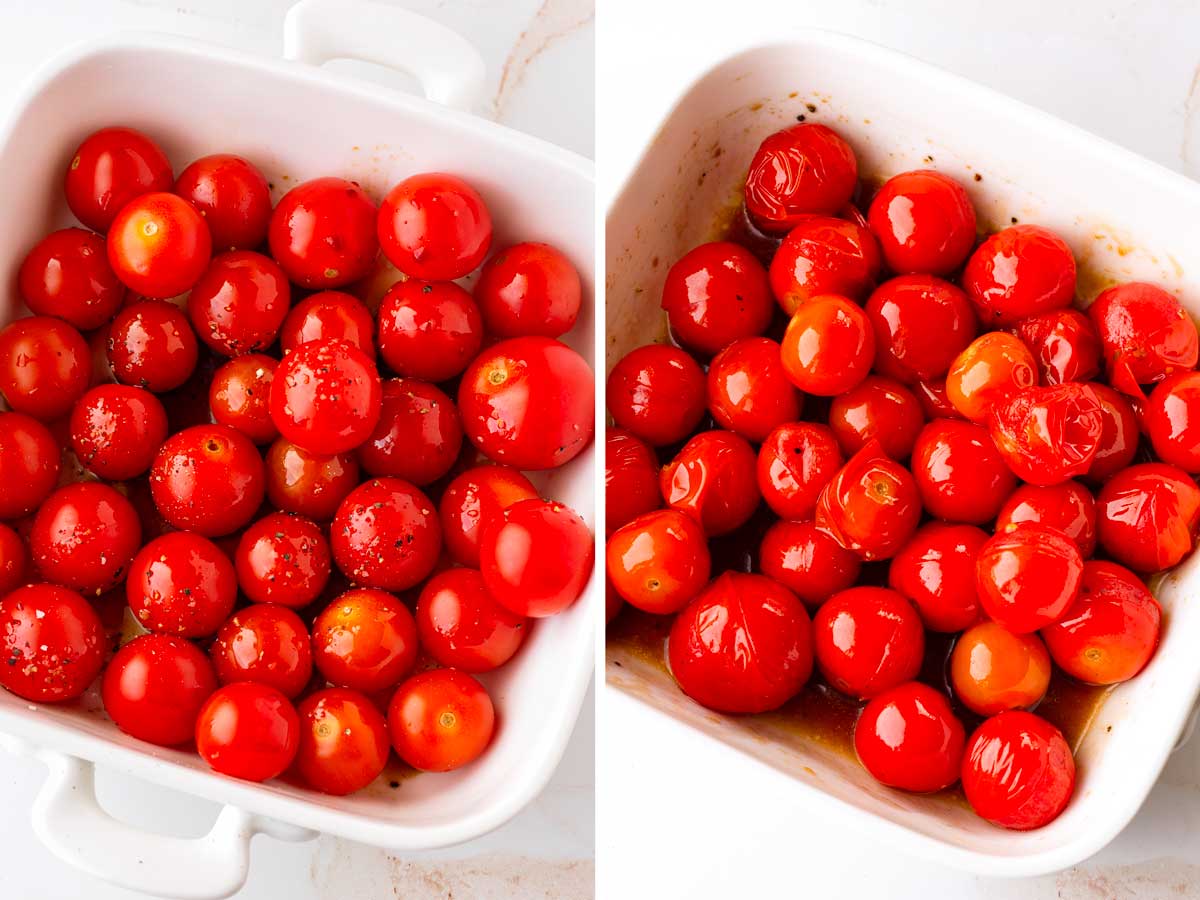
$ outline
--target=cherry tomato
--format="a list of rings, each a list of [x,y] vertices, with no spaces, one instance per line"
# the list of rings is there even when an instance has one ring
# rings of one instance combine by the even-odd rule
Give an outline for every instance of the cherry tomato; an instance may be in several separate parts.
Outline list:
[[[1067,383],[1048,387],[1028,387],[994,406],[989,429],[991,439],[1008,466],[1019,477],[1032,484],[1054,485],[1087,472],[1093,462],[1102,431],[1102,421],[1099,403],[1089,385]]]
[[[0,524],[0,598],[2,598],[26,582],[26,577],[30,570],[29,552],[22,538],[10,527]]]
[[[188,313],[197,335],[217,353],[232,357],[264,350],[273,344],[288,312],[290,304],[290,286],[282,269],[268,257],[251,251],[230,251],[214,257],[211,264],[192,289],[188,299]]]
[[[61,465],[61,452],[51,432],[38,421],[20,413],[0,412],[0,470],[5,474],[0,480],[0,519],[9,520],[25,516],[37,509],[57,484]]]
[[[268,236],[271,255],[293,282],[311,290],[325,290],[346,285],[365,277],[371,270],[379,250],[375,229],[376,206],[356,183],[341,178],[325,177],[307,181],[291,189],[278,203],[270,218]]]
[[[1096,544],[1097,515],[1095,502],[1090,492],[1077,482],[1070,481],[1051,486],[1021,485],[1007,500],[997,516],[995,532],[1009,531],[1027,522],[1041,523],[1058,530],[1074,541],[1085,559],[1093,554]]]
[[[502,337],[537,335],[554,338],[572,330],[581,308],[582,288],[578,272],[562,252],[545,243],[525,242],[499,251],[484,265],[474,289],[474,297],[481,311],[488,333]]]
[[[948,398],[945,379],[917,382],[913,387],[914,392],[917,396],[927,419],[946,418],[959,418],[960,415]]]
[[[371,475],[400,477],[419,485],[426,485],[444,476],[456,462],[462,443],[462,428],[454,402],[436,386],[416,379],[400,378],[383,382],[381,413],[377,426],[357,451],[362,468]]]
[[[295,760],[295,770],[308,786],[324,793],[339,796],[350,794],[370,784],[384,770],[390,749],[386,720],[367,697],[357,692],[339,688],[320,690],[307,697],[297,708],[300,724],[298,751]]]
[[[879,373],[907,384],[944,377],[956,357],[970,345],[977,332],[977,324],[973,308],[965,293],[949,282],[927,275],[905,275],[885,282],[872,293],[865,306],[875,337],[876,354],[875,367]]]
[[[981,426],[955,419],[938,419],[926,424],[918,437],[912,454],[912,472],[924,506],[934,516],[948,521],[982,524],[993,519],[1018,483],[986,430]]]
[[[1142,396],[1140,385],[1157,383],[1176,371],[1194,369],[1200,356],[1200,342],[1196,327],[1176,298],[1157,286],[1133,281],[1104,290],[1086,310],[1101,340],[1110,383],[1120,392],[1134,396]]]
[[[449,282],[427,282],[411,279],[395,284],[383,297],[378,314],[379,353],[390,368],[400,375],[435,382],[444,381],[462,373],[479,352],[484,334],[481,314],[470,294],[456,284]]]
[[[339,340],[354,345],[370,358],[375,360],[374,323],[370,312],[364,303],[353,295],[338,291],[323,291],[311,295],[292,307],[279,330],[280,349],[285,356],[306,342],[324,340]]]
[[[946,395],[960,415],[976,423],[986,423],[993,407],[1001,404],[1014,394],[1037,384],[1037,376],[1034,360],[1030,352],[1018,338],[1005,332],[989,332],[976,339],[953,362],[946,378]]]
[[[606,532],[610,533],[638,516],[658,508],[663,501],[659,487],[659,466],[653,451],[643,442],[624,429],[609,427],[606,434],[606,463],[605,486]]]
[[[210,653],[218,679],[223,684],[246,681],[268,684],[290,698],[295,698],[308,686],[312,675],[312,652],[308,630],[298,615],[292,610],[276,604],[254,603],[234,614],[221,625],[211,646]]]
[[[488,747],[495,727],[495,715],[492,702],[483,686],[468,674],[452,669],[439,669],[415,675],[399,686],[389,705],[388,722],[392,745],[402,760],[421,771],[444,772],[459,768],[475,760]]]
[[[349,451],[361,444],[371,435],[381,418],[382,390],[378,373],[372,360],[355,346],[342,341],[329,340],[311,342],[300,347],[285,357],[279,366],[272,384],[270,401],[271,417],[283,437],[315,454],[333,455]]]
[[[781,347],[781,361],[787,376],[795,386],[804,392],[821,396],[835,396],[846,392],[861,383],[871,369],[875,353],[875,336],[870,322],[862,308],[845,297],[830,294],[811,298],[797,309],[786,330]]]
[[[0,331],[0,392],[11,410],[48,422],[66,415],[88,388],[90,376],[90,352],[86,341],[74,327],[59,319],[40,316],[31,316],[11,322]]]
[[[108,344],[108,357],[115,377],[122,383],[139,386],[155,393],[167,392],[183,385],[195,370],[198,358],[197,341],[186,315],[176,306],[161,300],[145,300],[125,306],[112,322]]]
[[[763,334],[769,328],[775,308],[766,271],[752,253],[740,245],[727,242],[713,242],[700,245],[681,257],[669,270],[663,288],[662,307],[667,313],[672,335],[682,344],[706,356],[713,356],[733,341]]]
[[[1074,298],[1076,279],[1076,265],[1072,252],[1063,239],[1048,229],[1034,225],[1013,225],[991,236],[972,254],[963,272],[962,283],[985,327],[1014,324],[1024,318],[1070,306]]]
[[[77,593],[64,587],[48,584],[30,584],[7,593],[0,601],[0,685],[24,699],[38,703],[51,703],[71,700],[81,695],[95,679],[103,666],[105,638],[101,620],[88,602]]]
[[[706,384],[707,406],[717,424],[754,442],[762,442],[775,427],[799,418],[803,400],[802,396],[790,383],[780,360],[780,344],[764,336],[739,339],[728,345],[713,359],[708,372]]]
[[[595,415],[595,393],[593,373],[584,358],[566,345],[546,337],[526,337],[502,341],[479,355],[464,372],[458,393],[458,407],[464,431],[473,444],[491,459],[526,471],[560,467],[583,451],[592,441]]]
[[[918,170],[899,174],[885,182],[873,199],[868,212],[868,220],[889,268],[896,273],[920,273],[944,275],[957,270],[974,247],[976,232],[975,211],[965,190],[959,182],[939,172],[927,170]]]
[[[405,274],[416,278],[448,282],[463,277],[478,267],[486,255],[492,239],[492,221],[486,205],[478,193],[461,178],[442,173],[426,173],[409,177],[392,188],[380,207],[378,217],[378,240],[387,258]]]
[[[616,363],[608,378],[606,392],[608,408],[616,424],[652,446],[664,446],[679,442],[696,429],[704,415],[706,399],[706,378],[700,367],[692,357],[678,348],[659,344],[650,344],[633,350]]]
[[[1163,462],[1176,466],[1192,474],[1200,473],[1200,372],[1187,372],[1170,375],[1153,390],[1145,406],[1142,419],[1156,454]]]
[[[1106,385],[1092,382],[1089,386],[1099,402],[1101,410],[1101,433],[1093,462],[1086,475],[1089,481],[1102,482],[1131,464],[1137,453],[1139,438],[1139,422],[1130,403],[1124,396]]]
[[[831,294],[856,299],[864,298],[874,287],[881,269],[880,255],[875,239],[867,228],[849,221],[821,216],[813,216],[804,219],[788,233],[773,258],[768,273],[773,295],[786,314],[792,315],[811,298]]]
[[[417,603],[415,619],[421,646],[440,664],[473,673],[489,671],[505,664],[520,648],[528,629],[527,620],[500,605],[486,589],[481,573],[475,569],[453,568],[434,575],[422,590]]]
[[[143,635],[130,641],[119,649],[105,670],[102,685],[102,697],[105,711],[122,731],[140,740],[164,746],[175,746],[194,739],[196,720],[201,708],[218,686],[212,665],[206,655],[192,643],[181,638],[163,635]]]
[[[105,232],[124,206],[138,196],[152,192],[170,191],[172,184],[172,169],[164,153],[152,139],[130,128],[109,127],[93,132],[76,150],[66,174],[65,189],[68,206],[79,221],[94,231]]]
[[[890,563],[888,584],[915,605],[925,627],[931,631],[949,633],[961,631],[979,620],[981,616],[976,587],[976,566],[978,555],[989,536],[982,530],[972,525],[930,522],[921,527]]]
[[[811,522],[778,521],[771,526],[763,537],[759,550],[759,567],[762,573],[790,590],[809,608],[816,608],[832,595],[851,587],[857,581],[861,568],[861,561],[857,555],[845,549]]]
[[[83,466],[100,477],[116,481],[131,479],[146,472],[152,464],[156,450],[166,438],[168,430],[167,417],[161,402],[152,394],[140,388],[122,385],[105,384],[90,389],[75,405],[70,418],[71,447]]]
[[[212,635],[232,612],[237,596],[238,585],[233,565],[225,554],[208,539],[190,532],[182,531],[165,534],[147,543],[133,559],[125,587],[129,608],[140,624],[151,632],[190,638]]]
[[[992,715],[1010,709],[1033,708],[1045,695],[1051,676],[1051,661],[1045,645],[1037,634],[1015,634],[995,622],[983,621],[966,630],[955,643],[949,666],[949,675],[954,694],[966,707],[981,715]]]
[[[671,628],[667,649],[671,673],[685,694],[707,708],[726,713],[757,713],[775,709],[797,694],[810,677],[812,669],[812,626],[805,608],[790,591],[765,576],[726,572],[719,576],[678,614]]]
[[[1079,590],[1083,568],[1083,561],[1076,543],[1056,529],[1032,521],[1009,531],[995,533],[979,551],[977,566],[977,588],[983,609],[991,619],[1010,631],[1021,634],[1033,632],[1059,619],[1075,600]]]
[[[107,246],[108,260],[114,272],[127,287],[148,298],[171,298],[183,293],[195,286],[209,265],[212,253],[211,237],[204,220],[188,202],[173,194],[160,192],[142,195],[121,208],[108,233]]]
[[[411,613],[395,596],[382,590],[359,588],[342,593],[318,615],[312,626],[313,661],[319,672],[332,684],[370,693],[387,689],[405,677],[415,664],[418,648],[418,639],[415,622]]]
[[[1097,532],[1100,545],[1113,559],[1138,572],[1148,574],[1171,568],[1191,552],[1200,524],[1200,488],[1183,470],[1166,464],[1148,463],[1129,467],[1112,476],[1102,488],[1097,498],[1098,528]]]
[[[29,536],[32,557],[38,572],[46,579],[86,594],[98,595],[118,584],[126,575],[130,564],[141,545],[141,525],[136,512],[128,500],[113,488],[98,482],[81,482],[58,488],[39,508]]]
[[[299,747],[300,725],[296,710],[284,695],[270,685],[248,682],[239,682],[221,687],[209,697],[199,712],[196,723],[196,743],[198,753],[214,770],[226,775],[256,782],[268,780],[282,774],[292,763]]]
[[[1074,788],[1075,764],[1069,747],[1061,732],[1047,721],[1031,713],[1020,711],[1006,711],[985,721],[969,739],[963,764],[962,781],[966,798],[976,813],[996,825],[1015,830],[1029,830],[1042,827],[1057,818],[1069,801]]]
[[[699,522],[709,537],[729,533],[747,522],[758,507],[760,499],[757,477],[757,457],[749,443],[743,438],[730,432],[716,430],[703,432],[693,437],[661,472],[660,487],[667,506],[690,515]]]
[[[623,599],[643,611],[660,614],[676,613],[708,584],[711,564],[705,533],[695,519],[674,510],[657,510],[638,517],[614,532],[608,540],[606,552],[608,580]]]
[[[234,556],[238,586],[252,602],[275,603],[294,608],[304,607],[315,600],[323,591],[331,573],[331,562],[329,546],[320,527],[314,521],[289,513],[274,513],[259,520],[243,533]]]
[[[20,293],[26,304],[35,315],[60,317],[78,329],[85,331],[96,329],[108,322],[120,307],[125,297],[125,288],[109,265],[104,238],[94,233],[78,228],[67,228],[53,232],[39,242],[26,257],[19,270],[18,281]]]
[[[925,420],[921,406],[916,396],[899,382],[878,376],[869,376],[848,391],[834,398],[830,407],[829,424],[837,439],[843,453],[850,457],[872,439],[878,439],[884,454],[898,461],[909,457]]]
[[[518,501],[538,498],[537,490],[525,476],[511,467],[498,465],[485,465],[472,468],[460,474],[446,487],[439,504],[439,516],[447,551],[459,564],[471,567],[479,567],[479,543],[481,531],[485,525],[500,518],[504,510]],[[658,495],[657,473],[655,474],[654,491]]]
[[[282,511],[295,513],[320,521],[332,519],[341,503],[359,483],[359,468],[357,457],[352,453],[329,455],[314,454],[280,437],[267,451],[265,462],[266,493],[271,504]]]
[[[247,354],[227,361],[215,372],[209,387],[209,404],[214,420],[240,432],[257,444],[269,444],[279,436],[270,414],[269,404],[271,388],[278,363],[274,358],[261,354]]]
[[[854,587],[832,596],[817,611],[814,618],[814,649],[817,667],[828,682],[841,692],[860,699],[869,699],[913,679],[919,671],[924,653],[924,633],[919,615],[905,598],[893,590],[875,587]]]
[[[586,524],[576,512],[560,503],[538,499],[520,500],[506,508],[501,516],[483,525],[479,542],[480,569],[487,589],[497,602],[518,615],[540,618],[556,614],[573,605],[581,595],[591,575],[594,562],[594,540]]]
[[[919,793],[939,791],[956,782],[960,776],[966,736],[962,723],[954,714],[944,694],[924,684],[910,682],[890,689],[878,695],[867,704],[855,726],[854,741],[858,760],[876,780],[888,786]]]
[[[215,154],[197,159],[185,168],[175,183],[174,192],[189,202],[204,218],[210,231],[214,248],[218,250],[249,250],[261,246],[265,240],[271,215],[271,200],[268,182],[255,166],[243,158],[229,154]]]
[[[773,133],[760,144],[750,164],[744,191],[746,208],[755,224],[766,232],[784,233],[808,214],[833,214],[846,205],[857,185],[857,163],[853,150],[832,128],[816,123],[800,123]]]
[[[341,571],[357,585],[391,591],[405,590],[423,581],[437,562],[442,543],[439,519],[432,501],[414,485],[397,478],[378,478],[364,483],[352,491],[339,506],[331,528],[331,544],[334,560]]]
[[[171,436],[159,449],[150,473],[151,489],[155,505],[164,518],[177,528],[191,530],[207,537],[223,536],[237,530],[249,522],[261,504],[265,493],[263,462],[253,444],[239,432],[222,425],[201,426],[188,428]]]
[[[764,440],[757,457],[757,483],[768,506],[781,518],[799,521],[811,518],[823,489],[833,478],[845,462],[833,431],[823,425],[810,423],[788,423],[778,427]]]
[[[818,528],[832,537],[844,548],[856,552],[863,560],[887,559],[896,554],[913,535],[920,519],[922,508],[917,486],[910,471],[883,455],[877,440],[871,440],[849,460],[822,491],[815,513],[815,521]]]
[[[1045,384],[1054,385],[1066,382],[1088,382],[1100,373],[1100,340],[1093,325],[1086,315],[1075,309],[1062,309],[1025,318],[1016,324],[1014,332],[1027,347],[1036,360],[1041,378]]]

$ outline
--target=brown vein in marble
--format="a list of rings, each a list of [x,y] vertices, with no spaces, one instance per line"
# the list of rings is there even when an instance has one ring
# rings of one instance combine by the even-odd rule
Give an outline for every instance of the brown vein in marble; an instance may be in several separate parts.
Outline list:
[[[522,82],[531,63],[556,43],[592,21],[595,13],[593,4],[582,4],[575,0],[544,0],[529,25],[518,38],[504,63],[498,87],[492,103],[494,117],[498,119],[502,116],[510,99]]]

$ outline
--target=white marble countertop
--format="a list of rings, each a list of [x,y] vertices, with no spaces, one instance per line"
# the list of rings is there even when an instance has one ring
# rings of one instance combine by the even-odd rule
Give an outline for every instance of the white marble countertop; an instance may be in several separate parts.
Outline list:
[[[239,900],[342,900],[476,898],[588,897],[593,880],[594,738],[593,701],[590,693],[565,757],[543,794],[511,822],[480,840],[442,851],[397,857],[377,849],[326,836],[305,844],[284,844],[262,836],[253,842],[250,876]],[[501,121],[590,157],[593,153],[593,5],[591,0],[392,0],[445,23],[473,42],[487,62],[493,116]],[[282,20],[291,0],[43,0],[0,0],[0,111],[6,109],[29,70],[69,44],[110,30],[135,29],[177,33],[275,56],[282,48]],[[14,900],[128,900],[139,896],[95,881],[62,864],[42,847],[29,828],[29,808],[46,772],[41,763],[0,753],[0,788],[7,812],[0,819],[0,893]],[[98,775],[100,798],[117,817],[171,834],[194,836],[206,832],[217,812],[215,805],[102,771]],[[363,70],[364,74],[407,87],[406,79]]]

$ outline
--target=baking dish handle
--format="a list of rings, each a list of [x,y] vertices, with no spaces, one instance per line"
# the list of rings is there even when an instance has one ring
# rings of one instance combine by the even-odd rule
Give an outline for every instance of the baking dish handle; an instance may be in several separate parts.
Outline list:
[[[33,830],[48,849],[65,862],[93,876],[128,889],[154,895],[189,900],[214,900],[230,896],[243,885],[248,871],[250,838],[262,832],[282,840],[301,841],[314,837],[316,832],[253,815],[234,806],[225,806],[209,832],[199,838],[179,838],[142,830],[111,817],[96,801],[93,763],[55,751],[41,751],[36,754],[48,766],[50,772],[32,807]]]
[[[369,0],[301,0],[289,9],[284,22],[284,56],[288,59],[318,65],[332,59],[356,59],[403,71],[418,79],[428,99],[449,107],[476,112],[484,96],[485,64],[473,46],[453,30],[413,12]]]

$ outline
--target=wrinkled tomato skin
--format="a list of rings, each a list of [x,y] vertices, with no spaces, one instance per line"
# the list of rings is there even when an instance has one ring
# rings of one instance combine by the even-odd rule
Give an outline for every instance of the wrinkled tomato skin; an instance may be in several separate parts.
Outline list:
[[[962,775],[964,794],[975,812],[995,825],[1014,830],[1030,830],[1041,827],[1056,819],[1069,802],[1074,789],[1075,765],[1069,746],[1060,731],[1042,718],[1024,711],[1006,711],[985,721],[968,740]]]
[[[108,344],[108,356],[115,378],[122,383],[139,386],[155,393],[163,393],[179,387],[189,380],[198,362],[197,340],[186,315],[177,306],[162,300],[145,300],[127,306],[118,313],[112,324]]]
[[[256,603],[276,603],[293,608],[303,608],[320,596],[329,579],[331,571],[330,550],[322,530],[315,522],[293,514],[275,512],[261,518],[243,532],[234,554],[238,585],[247,598]]]
[[[1100,405],[1089,385],[1069,383],[1048,387],[1028,388],[995,405],[989,425],[989,433],[995,446],[1014,473],[1024,481],[1042,486],[1057,484],[1086,473],[1091,466],[1100,441],[1103,425]]]
[[[105,669],[101,691],[105,711],[122,731],[140,740],[163,746],[176,746],[192,740],[195,734],[195,722],[200,709],[218,685],[212,666],[207,656],[195,645],[181,638],[163,635],[144,635],[135,638],[120,648]]]
[[[689,516],[674,510],[657,510],[635,518],[612,534],[606,545],[607,571],[610,583],[623,600],[644,611],[663,615],[677,612],[697,595],[709,582],[711,562],[705,534],[698,523]]]
[[[233,777],[254,782],[261,782],[281,775],[292,763],[298,750],[300,725],[297,713],[288,699],[276,689],[268,685],[250,682],[237,682],[220,688],[206,701],[197,716],[196,729],[197,752],[215,771]]]
[[[210,650],[217,677],[222,684],[246,681],[268,684],[293,699],[299,696],[309,684],[312,674],[312,652],[308,629],[295,611],[276,604],[254,603],[230,616],[219,628]]]
[[[122,208],[112,223],[107,240],[108,260],[114,272],[127,287],[148,298],[172,298],[184,293],[196,285],[208,267],[212,256],[211,236],[203,218],[184,200],[170,193],[152,193],[141,196]]]
[[[266,494],[272,505],[283,511],[297,513],[321,522],[332,519],[341,503],[359,483],[359,466],[354,453],[329,455],[314,454],[281,437],[270,446],[265,457]]]
[[[415,665],[418,649],[418,638],[414,616],[394,595],[381,590],[362,588],[342,593],[315,618],[311,629],[314,666],[333,685],[370,693],[390,688],[406,676]]]
[[[61,467],[61,451],[51,432],[39,421],[23,414],[14,412],[0,412],[0,471],[5,472],[0,482],[0,520],[11,520],[31,514],[49,495],[57,483]]]
[[[771,262],[768,273],[771,288],[778,304],[789,316],[810,299],[819,295],[833,294],[861,300],[873,289],[880,273],[881,263],[878,247],[874,237],[867,228],[850,221],[822,216],[813,216],[804,219],[787,234]]]
[[[1142,417],[1143,424],[1157,456],[1164,462],[1178,467],[1191,474],[1200,473],[1200,372],[1186,372],[1169,376],[1154,389],[1146,403]]]
[[[142,133],[130,128],[110,127],[95,131],[78,147],[66,174],[65,191],[68,205],[78,220],[93,231],[106,232],[121,209],[129,202],[144,193],[168,191],[172,188],[172,171],[169,161],[155,142]]]
[[[895,460],[907,459],[925,422],[924,415],[917,397],[899,382],[878,376],[868,376],[862,383],[834,398],[830,406],[829,423],[844,454],[850,457],[873,439],[878,439],[885,454]]]
[[[414,586],[428,577],[437,562],[442,546],[440,521],[434,505],[429,497],[412,484],[397,478],[378,478],[363,483],[348,495],[339,507],[330,530],[333,557],[339,569],[355,584],[388,591],[402,591]]]
[[[164,518],[177,528],[191,530],[207,537],[224,536],[246,525],[258,510],[265,493],[263,462],[253,444],[241,433],[222,425],[201,425],[183,430],[170,437],[160,448],[151,469],[150,482],[155,505]]]
[[[263,351],[273,344],[288,313],[291,300],[290,286],[282,269],[268,257],[251,251],[229,251],[215,257],[208,269],[190,291],[187,304],[189,316],[197,335],[215,352],[230,357]]]
[[[0,331],[0,393],[11,411],[31,416],[41,421],[50,422],[68,414],[89,385],[91,357],[87,342],[75,328],[61,319],[41,316],[31,316],[11,322]]]
[[[797,309],[788,325],[781,346],[780,357],[788,379],[798,388],[806,393],[832,397],[846,392],[862,382],[871,369],[875,354],[875,334],[863,309],[845,296],[822,295],[810,299]]]
[[[70,425],[72,449],[81,464],[90,471],[103,478],[115,481],[128,480],[144,473],[150,468],[157,449],[167,437],[168,425],[166,414],[161,402],[151,393],[132,386],[105,384],[90,389],[76,404],[71,415]]]
[[[125,578],[130,564],[141,545],[141,523],[131,503],[111,486],[92,481],[71,484],[58,489],[39,507],[29,537],[30,547],[36,570],[46,579],[89,595],[96,596],[112,588]]]
[[[2,598],[26,582],[30,567],[29,551],[21,537],[10,527],[0,524],[0,598]]]
[[[484,265],[474,289],[474,297],[480,308],[488,333],[501,337],[516,337],[534,335],[556,338],[574,328],[581,307],[582,287],[578,272],[562,252],[546,243],[526,242],[499,251]]]
[[[1162,463],[1148,463],[1129,467],[1111,477],[1102,488],[1097,498],[1098,530],[1099,545],[1115,560],[1141,574],[1151,574],[1173,567],[1191,552],[1200,524],[1200,488],[1182,469]]]
[[[954,633],[969,627],[980,619],[981,614],[976,587],[976,564],[979,552],[988,539],[987,533],[974,525],[930,522],[921,527],[913,537],[891,561],[888,578],[889,586],[910,601],[916,608],[925,627],[933,632]]]
[[[682,691],[706,708],[728,713],[758,713],[777,708],[801,690],[812,673],[812,626],[804,606],[791,592],[764,576],[728,572],[721,575],[679,613],[671,628],[667,649],[671,672]]]
[[[219,548],[205,537],[181,530],[163,535],[147,543],[133,558],[125,588],[129,609],[141,626],[151,632],[189,638],[203,637],[215,633],[233,610],[237,597],[238,583],[233,564]]]
[[[375,325],[370,311],[364,303],[353,295],[339,291],[323,291],[308,296],[290,309],[279,330],[280,351],[285,356],[301,345],[316,340],[340,340],[356,346],[372,360],[376,357],[374,337]]]
[[[291,189],[279,202],[271,216],[268,228],[268,239],[271,255],[292,282],[312,290],[326,290],[350,284],[366,276],[375,262],[379,248],[376,233],[376,206],[357,184],[341,178],[325,177],[305,182]]]
[[[453,568],[434,575],[422,589],[416,606],[415,619],[421,647],[442,665],[473,673],[490,671],[503,665],[517,653],[530,626],[525,618],[506,609],[488,594],[480,571],[464,568]]]
[[[1070,306],[1074,298],[1076,279],[1076,265],[1072,252],[1062,238],[1048,229],[1034,225],[1014,225],[991,236],[972,254],[963,272],[962,284],[975,305],[980,321],[987,327],[1012,325],[1024,318]]]
[[[1032,354],[1018,338],[1005,332],[989,332],[978,337],[952,363],[946,379],[946,393],[950,402],[962,417],[977,423],[986,423],[994,406],[1001,404],[1014,394],[1037,384],[1037,374]]]
[[[928,170],[918,170],[900,174],[885,182],[873,199],[868,211],[868,220],[889,268],[898,274],[913,273],[945,275],[958,269],[974,247],[976,232],[976,215],[969,197],[959,182],[939,172]]]
[[[413,379],[397,378],[383,383],[381,413],[378,424],[357,451],[362,469],[371,475],[400,477],[420,486],[430,484],[448,473],[458,457],[463,438],[462,429],[455,403],[435,385]]]
[[[771,432],[761,446],[757,458],[757,483],[764,499],[774,513],[784,519],[800,521],[811,517],[824,487],[830,482],[845,462],[832,429],[820,424],[797,422],[782,425]]]
[[[965,730],[944,694],[924,684],[909,682],[878,695],[867,704],[855,726],[854,741],[858,760],[876,780],[886,785],[916,793],[928,793],[944,789],[959,780],[966,737]]]
[[[900,550],[916,530],[922,510],[918,489],[911,473],[882,454],[877,441],[872,440],[843,466],[821,493],[815,515],[816,526],[832,537],[842,546],[868,561],[891,558]]]
[[[293,768],[308,786],[329,795],[344,796],[366,787],[382,772],[388,760],[390,749],[386,720],[367,697],[360,693],[340,688],[328,688],[309,695],[296,707],[300,723],[299,745]]]
[[[659,466],[653,451],[643,442],[624,429],[609,427],[606,434],[606,462],[605,487],[606,530],[609,534],[639,516],[658,508],[663,501],[659,487]]]
[[[705,431],[693,437],[661,472],[660,487],[667,506],[690,515],[702,526],[709,537],[729,533],[748,521],[758,506],[761,498],[757,481],[757,459],[753,449],[744,438],[727,431]]]
[[[818,609],[814,618],[814,643],[816,664],[825,679],[838,691],[859,699],[869,699],[915,678],[920,669],[924,652],[924,633],[920,618],[913,606],[897,592],[885,588],[869,587],[854,587],[833,596]]]
[[[48,584],[30,584],[8,593],[0,601],[0,685],[24,699],[37,703],[54,703],[72,700],[83,693],[100,672],[103,665],[106,639],[101,621],[91,605],[77,593],[64,587]]]
[[[857,184],[857,163],[853,150],[832,128],[816,123],[800,123],[770,134],[758,147],[750,163],[744,191],[746,209],[754,223],[765,232],[784,233],[809,214],[831,215],[847,204]]]
[[[489,211],[481,196],[466,182],[452,175],[437,173],[424,173],[409,177],[392,188],[380,206],[377,229],[379,244],[387,258],[404,273],[415,278],[439,281],[451,281],[467,275],[483,262],[492,241],[492,222]]]
[[[463,288],[453,282],[430,282],[410,279],[392,286],[382,298],[378,315],[378,339],[380,356],[395,373],[432,382],[441,382],[461,374],[480,351],[484,336],[482,316],[474,300]]]
[[[176,180],[174,192],[189,202],[204,218],[211,233],[213,246],[218,252],[230,250],[250,250],[260,246],[266,239],[272,208],[269,185],[262,173],[245,159],[229,154],[215,154],[198,159],[186,167]]]
[[[976,714],[988,716],[1010,709],[1032,708],[1044,697],[1051,675],[1051,658],[1041,638],[1036,634],[1015,634],[995,622],[983,621],[966,630],[956,641],[949,664],[949,678],[956,698]]]
[[[968,297],[955,284],[927,275],[904,275],[885,282],[874,291],[864,306],[875,334],[876,352],[875,368],[878,373],[906,384],[944,377],[955,359],[976,337],[978,327],[974,311]]]
[[[775,427],[800,418],[803,397],[789,381],[780,362],[780,345],[767,337],[751,337],[732,342],[712,360],[707,376],[706,387],[708,409],[719,426],[739,434],[753,442],[760,443]]]
[[[811,522],[778,521],[771,526],[764,536],[759,549],[759,568],[763,574],[789,589],[810,609],[815,609],[831,596],[852,586],[858,578],[861,568],[861,561],[855,553],[845,549]]]
[[[1077,545],[1058,530],[1036,523],[1026,523],[1011,531],[997,533],[980,549],[977,565],[978,592],[982,607],[990,618],[1010,631],[1019,634],[1031,633],[1060,619],[1078,595],[1083,569],[1083,561]]]
[[[470,675],[450,668],[419,673],[401,684],[392,698],[388,710],[388,727],[393,747],[400,758],[417,770],[443,772],[459,768],[479,758],[491,741],[495,726],[494,707],[486,689]]]
[[[621,359],[613,368],[607,381],[606,394],[608,408],[616,424],[655,448],[682,441],[698,426],[705,413],[706,387],[705,373],[691,356],[678,348],[659,344],[652,344],[635,349]]]
[[[1039,523],[1059,530],[1076,543],[1084,559],[1091,557],[1096,547],[1097,516],[1095,500],[1087,488],[1077,482],[1069,481],[1054,486],[1021,485],[1010,496],[998,514],[995,525],[995,532],[1005,532],[1030,522]]]
[[[1200,340],[1196,327],[1176,298],[1155,285],[1133,282],[1116,286],[1103,291],[1088,308],[1087,312],[1096,329],[1102,344],[1109,383],[1122,393],[1137,397],[1143,396],[1141,386],[1159,382],[1176,371],[1194,369],[1200,356]]]
[[[1114,474],[1129,466],[1137,455],[1140,431],[1138,418],[1128,398],[1110,387],[1099,383],[1090,383],[1090,387],[1100,406],[1101,414],[1101,434],[1097,444],[1096,454],[1085,478],[1092,483],[1102,483]]]
[[[18,284],[21,296],[33,314],[62,318],[81,331],[89,331],[100,327],[112,319],[124,300],[125,289],[108,262],[105,241],[100,235],[78,228],[67,228],[50,233],[31,250],[22,263],[18,275]]]
[[[1054,385],[1069,382],[1088,382],[1100,374],[1101,344],[1094,326],[1085,314],[1075,309],[1063,309],[1025,318],[1016,324],[1014,332],[1035,358],[1043,384]]]
[[[227,361],[215,372],[209,387],[209,405],[215,421],[241,432],[257,445],[270,444],[280,435],[270,415],[270,395],[278,360],[262,354],[248,354]]]
[[[912,472],[925,509],[933,516],[947,521],[981,525],[992,520],[1016,487],[1017,480],[994,444],[986,429],[973,423],[954,419],[937,419],[927,424],[916,439],[912,456]]]
[[[705,356],[714,356],[733,341],[764,334],[769,327],[775,308],[766,271],[754,255],[740,245],[727,242],[713,242],[698,246],[679,259],[668,272],[663,288],[662,307],[667,313],[672,335],[683,345]]]
[[[501,517],[505,509],[522,500],[536,499],[538,494],[533,484],[522,474],[511,467],[499,465],[485,465],[472,468],[458,475],[445,489],[439,503],[439,515],[446,549],[454,560],[462,565],[477,568],[479,564],[479,542],[482,529],[490,523]],[[655,496],[659,497],[657,475],[655,471],[653,486]]]

